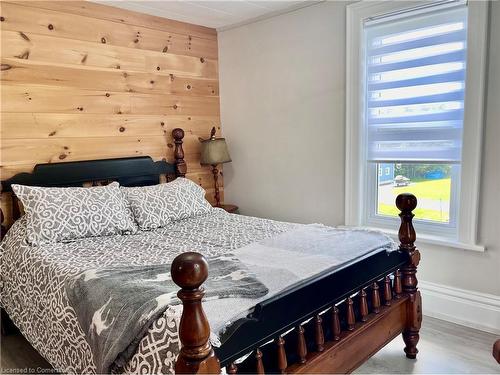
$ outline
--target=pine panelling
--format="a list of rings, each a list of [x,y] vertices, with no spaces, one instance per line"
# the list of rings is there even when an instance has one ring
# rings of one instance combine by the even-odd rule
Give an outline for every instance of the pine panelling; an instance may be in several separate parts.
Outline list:
[[[124,74],[131,71],[154,73],[160,75],[178,75],[218,79],[217,60],[150,51],[138,51],[134,49],[80,41],[15,31],[6,31],[2,29],[2,58],[27,59],[48,65],[61,66],[75,65],[81,67],[122,70]]]
[[[1,2],[1,97],[1,159],[0,172],[3,180],[18,173],[32,170],[35,164],[40,163],[148,155],[157,160],[166,159],[173,162],[173,142],[170,130],[179,126],[186,131],[184,147],[189,177],[207,189],[207,198],[213,201],[213,179],[210,169],[199,164],[200,148],[199,137],[207,138],[213,125],[220,130],[217,48],[216,30],[86,2],[42,2]],[[2,207],[7,208],[8,200],[2,198]]]
[[[101,137],[143,136],[162,136],[162,134],[170,134],[172,129],[180,127],[187,133],[206,138],[213,126],[219,127],[219,116],[179,116],[173,115],[169,116],[155,115],[103,115],[79,113],[75,114],[45,113],[15,113],[3,112],[2,117],[2,127],[0,127],[0,139],[31,138],[39,139],[44,138]]]
[[[219,116],[219,102],[218,97],[144,94],[131,92],[125,93],[108,91],[86,90],[52,86],[43,87],[39,86],[25,85],[20,86],[3,83],[1,88],[2,94],[2,110],[6,112],[27,112],[76,113],[81,112],[95,114],[136,114],[187,115],[200,115]]]
[[[137,137],[125,136],[112,138],[106,137],[79,138],[75,137],[70,138],[16,139],[2,139],[2,160],[5,165],[48,163],[52,162],[86,160],[132,156],[151,156],[155,158],[166,157],[166,153],[173,148],[173,141],[170,134],[162,134],[158,136],[141,136]],[[199,159],[199,145],[198,136],[187,134],[184,140],[186,146],[185,155],[186,160],[193,162]],[[113,147],[108,147],[112,141]]]
[[[206,39],[217,40],[217,35],[215,29],[210,28],[198,25],[188,24],[183,22],[162,18],[104,5],[92,3],[87,1],[59,1],[55,2],[39,1],[26,1],[30,6],[45,9],[59,11],[97,18],[105,20],[150,28],[163,31],[170,31],[183,34],[195,36]]]
[[[2,81],[9,84],[22,85],[31,85],[34,81],[38,85],[56,85],[60,87],[67,87],[83,89],[93,89],[123,92],[132,92],[162,94],[190,95],[197,96],[218,96],[218,80],[190,78],[160,75],[149,73],[132,72],[127,74],[116,70],[87,70],[80,67],[65,67],[37,64],[28,60],[12,59],[2,59]]]
[[[53,36],[76,40],[86,41],[145,50],[150,50],[160,52],[168,52],[178,54],[217,59],[217,40],[204,39],[194,36],[156,30],[139,26],[113,22],[74,14],[70,16],[66,13],[55,11],[32,8],[28,2],[22,5],[6,3],[2,3],[1,11],[4,18],[1,29],[13,31],[21,31],[25,33],[33,33]]]

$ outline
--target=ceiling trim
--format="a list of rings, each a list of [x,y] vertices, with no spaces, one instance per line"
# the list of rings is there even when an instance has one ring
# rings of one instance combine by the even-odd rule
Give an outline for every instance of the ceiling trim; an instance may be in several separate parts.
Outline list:
[[[319,4],[324,2],[327,0],[313,0],[309,1],[304,1],[303,3],[297,4],[288,8],[274,11],[255,17],[239,22],[229,25],[216,28],[217,33],[240,27],[282,15],[294,12],[298,10]]]

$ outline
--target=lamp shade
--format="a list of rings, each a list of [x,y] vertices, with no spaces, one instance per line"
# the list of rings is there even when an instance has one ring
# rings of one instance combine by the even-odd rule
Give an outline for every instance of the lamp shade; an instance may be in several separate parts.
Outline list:
[[[212,138],[205,140],[201,141],[201,154],[200,165],[215,165],[224,163],[231,162],[231,159],[228,150],[226,142],[224,138]]]

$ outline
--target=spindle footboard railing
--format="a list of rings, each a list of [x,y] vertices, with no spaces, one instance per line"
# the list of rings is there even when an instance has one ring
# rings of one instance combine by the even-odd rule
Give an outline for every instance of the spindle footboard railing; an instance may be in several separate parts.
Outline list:
[[[388,254],[378,253],[356,262],[346,267],[320,276],[287,292],[258,304],[252,314],[236,328],[220,348],[213,348],[209,342],[210,328],[202,306],[203,290],[201,286],[208,276],[208,265],[202,255],[192,252],[180,254],[172,264],[171,277],[181,289],[178,294],[184,306],[179,329],[179,335],[182,346],[175,368],[176,373],[187,373],[198,374],[219,373],[224,365],[228,374],[245,373],[350,373],[402,332],[406,356],[411,359],[416,358],[422,315],[420,293],[417,288],[416,273],[420,255],[414,244],[416,236],[412,223],[417,202],[413,194],[400,194],[396,200],[396,205],[400,211],[399,250]]]

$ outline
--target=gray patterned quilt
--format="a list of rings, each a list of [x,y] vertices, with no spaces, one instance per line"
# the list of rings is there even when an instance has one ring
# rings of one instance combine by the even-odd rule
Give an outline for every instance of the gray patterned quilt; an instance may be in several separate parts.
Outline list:
[[[59,371],[73,373],[94,373],[98,371],[97,364],[84,331],[69,300],[65,284],[86,270],[125,266],[140,266],[170,263],[177,254],[186,251],[197,251],[206,256],[217,256],[231,252],[237,256],[269,290],[269,294],[258,299],[230,298],[206,301],[204,306],[213,334],[212,341],[215,345],[226,328],[249,311],[257,302],[277,293],[293,284],[331,267],[340,265],[373,251],[392,250],[394,245],[390,239],[379,233],[330,228],[319,225],[308,226],[230,214],[215,208],[210,214],[175,222],[163,228],[148,232],[140,232],[134,235],[93,238],[47,246],[32,247],[25,244],[26,229],[23,219],[15,223],[2,243],[0,260],[1,280],[1,304],[32,345]],[[173,366],[179,351],[178,326],[182,306],[170,304],[158,319],[154,320],[139,343],[136,351],[121,370],[128,373],[173,373]]]
[[[32,247],[25,242],[26,230],[24,219],[18,220],[9,230],[0,247],[0,303],[34,348],[59,371],[65,373],[96,373],[97,369],[90,346],[66,294],[65,283],[85,270],[116,266],[147,265],[169,263],[181,252],[197,251],[206,256],[217,256],[242,247],[252,242],[261,240],[292,229],[298,225],[269,220],[230,214],[221,209],[214,209],[210,214],[173,223],[163,228],[148,232],[140,232],[134,235],[91,238],[71,242]],[[151,325],[140,342],[136,352],[124,367],[124,371],[130,373],[173,373],[173,365],[180,348],[178,335],[179,311],[172,305]]]

